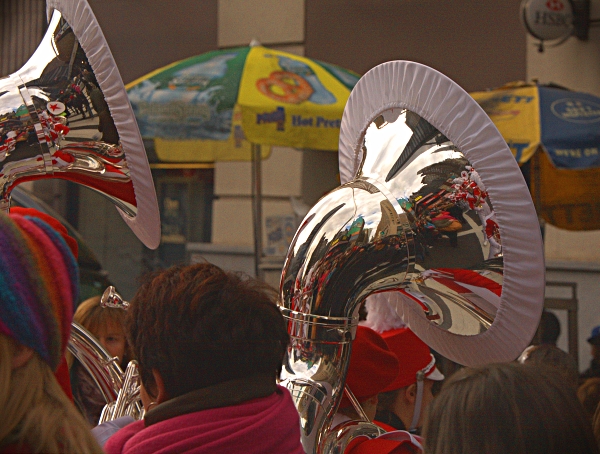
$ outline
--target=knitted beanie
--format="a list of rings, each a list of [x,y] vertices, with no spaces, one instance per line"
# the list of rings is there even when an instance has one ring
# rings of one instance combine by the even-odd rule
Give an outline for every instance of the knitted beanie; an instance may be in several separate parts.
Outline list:
[[[78,296],[79,271],[74,255],[63,237],[46,222],[36,217],[0,213],[0,332],[35,351],[55,371],[59,366],[68,342],[74,309]]]

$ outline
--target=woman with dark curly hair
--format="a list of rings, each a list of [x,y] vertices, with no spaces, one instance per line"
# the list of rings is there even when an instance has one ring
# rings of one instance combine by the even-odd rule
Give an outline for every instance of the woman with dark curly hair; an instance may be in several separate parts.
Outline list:
[[[111,437],[105,445],[107,454],[140,452],[247,453],[301,453],[299,417],[288,391],[276,383],[289,340],[283,317],[275,304],[275,292],[263,283],[224,271],[211,264],[203,263],[186,266],[177,266],[151,276],[139,289],[130,303],[127,320],[127,330],[134,357],[138,358],[142,385],[141,394],[146,413],[144,420],[130,424]]]

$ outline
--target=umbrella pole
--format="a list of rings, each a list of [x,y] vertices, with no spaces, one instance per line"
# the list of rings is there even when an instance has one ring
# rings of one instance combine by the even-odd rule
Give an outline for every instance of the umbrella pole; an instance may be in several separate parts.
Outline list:
[[[255,267],[255,274],[258,279],[263,279],[261,266],[263,253],[262,240],[262,192],[261,185],[262,181],[261,170],[261,148],[259,144],[252,143],[251,147],[252,151],[252,195],[253,209],[252,213],[253,217]]]

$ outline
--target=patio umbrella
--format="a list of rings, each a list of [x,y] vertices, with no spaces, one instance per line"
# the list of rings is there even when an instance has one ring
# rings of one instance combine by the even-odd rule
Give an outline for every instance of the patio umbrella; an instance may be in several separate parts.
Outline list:
[[[527,179],[538,214],[549,223],[563,229],[574,230],[591,230],[600,229],[600,113],[600,98],[589,94],[577,92],[554,86],[532,85],[521,83],[512,83],[498,89],[471,93],[472,97],[484,108],[505,139],[522,168]]]
[[[337,150],[340,123],[345,104],[351,90],[358,79],[358,75],[337,66],[256,45],[233,49],[219,50],[185,59],[156,70],[126,86],[143,138],[155,140],[155,150],[160,160],[167,162],[212,162],[220,160],[250,160],[249,144],[285,146],[303,149]]]
[[[214,51],[182,60],[154,71],[128,85],[127,90],[142,136],[146,139],[153,139],[155,152],[160,162],[211,162],[229,160],[253,160],[254,234],[257,274],[262,248],[262,235],[260,173],[260,159],[268,156],[269,149],[260,145],[337,151],[342,113],[351,90],[358,80],[358,75],[337,66],[257,45]]]

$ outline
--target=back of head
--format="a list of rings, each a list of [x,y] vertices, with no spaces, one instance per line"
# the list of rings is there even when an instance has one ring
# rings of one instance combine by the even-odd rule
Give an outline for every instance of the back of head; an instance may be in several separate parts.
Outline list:
[[[574,358],[569,353],[565,352],[557,347],[549,344],[539,344],[541,345],[530,346],[520,355],[519,360],[522,364],[537,365],[553,368],[568,385],[576,389],[579,383],[579,374],[576,362]]]
[[[537,336],[539,336],[539,343],[544,344],[556,345],[556,343],[560,335],[561,331],[560,322],[555,314],[550,311],[544,310],[541,317],[540,322],[538,329]]]
[[[75,258],[62,235],[46,222],[37,217],[0,214],[0,299],[0,331],[20,344],[33,350],[54,370],[58,368],[68,342],[74,309],[78,296],[78,268]]]
[[[587,340],[587,342],[591,344],[596,346],[600,345],[600,325],[593,328],[590,336]]]
[[[139,360],[141,380],[147,388],[155,383],[151,369],[156,369],[161,374],[168,397],[173,398],[191,391],[231,380],[260,375],[274,382],[280,371],[289,338],[283,318],[275,303],[275,291],[265,284],[253,279],[244,279],[240,275],[222,270],[209,262],[185,266],[176,266],[150,276],[141,286],[130,303],[127,325],[134,356]]]
[[[515,363],[509,363],[462,369],[449,378],[431,407],[424,431],[425,451],[430,454],[477,454],[481,453],[494,454],[499,453],[531,454],[598,453],[598,449],[588,420],[572,389],[566,387],[551,369],[534,367]]]
[[[591,421],[592,421],[600,402],[600,377],[593,377],[585,380],[577,389],[577,397],[582,404]]]

